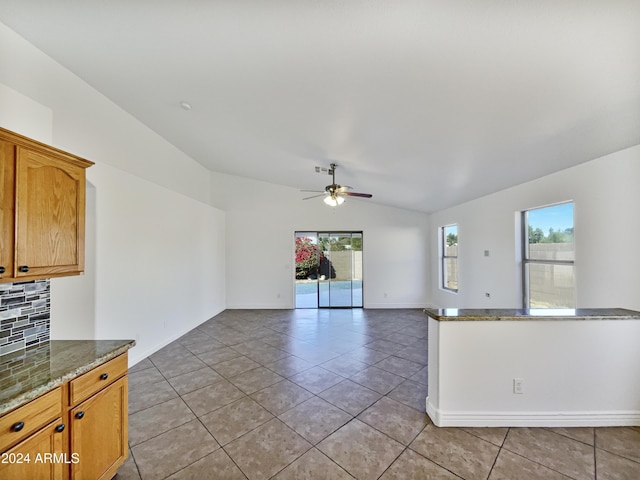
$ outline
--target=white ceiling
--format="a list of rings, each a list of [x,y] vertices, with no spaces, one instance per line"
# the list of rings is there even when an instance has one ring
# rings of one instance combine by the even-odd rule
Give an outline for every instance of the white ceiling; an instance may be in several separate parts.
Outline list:
[[[330,177],[316,175],[313,166],[338,162],[337,181],[375,195],[371,201],[427,212],[438,210],[640,143],[640,0],[621,0],[223,0],[0,0],[0,20],[210,170],[306,189],[323,189]],[[192,104],[191,112],[180,109],[181,100]]]

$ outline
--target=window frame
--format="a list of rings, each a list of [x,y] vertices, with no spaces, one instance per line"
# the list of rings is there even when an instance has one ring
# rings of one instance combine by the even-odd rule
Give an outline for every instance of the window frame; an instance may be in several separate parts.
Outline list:
[[[456,227],[456,237],[458,237],[458,224],[450,224],[440,227],[440,283],[441,289],[455,293],[459,293],[459,274],[458,277],[458,288],[451,288],[447,286],[447,271],[446,264],[448,259],[455,259],[456,271],[458,271],[458,262],[459,252],[455,255],[446,255],[446,244],[447,246],[446,233],[447,229],[451,227]],[[457,241],[455,245],[459,245]]]
[[[572,266],[574,274],[574,282],[573,286],[574,294],[574,302],[575,300],[575,214],[573,219],[574,237],[574,260],[542,260],[529,258],[529,234],[528,229],[529,225],[527,212],[568,204],[575,204],[573,200],[565,201],[539,207],[535,207],[524,210],[520,212],[521,235],[521,252],[522,266],[521,270],[522,290],[522,298],[523,308],[527,309],[531,309],[530,302],[530,290],[528,270],[529,265],[553,265]],[[576,308],[574,307],[559,307],[557,308]]]

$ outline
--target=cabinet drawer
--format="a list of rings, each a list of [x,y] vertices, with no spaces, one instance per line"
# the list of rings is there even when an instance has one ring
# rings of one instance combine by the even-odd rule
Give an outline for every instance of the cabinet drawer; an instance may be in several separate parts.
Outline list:
[[[57,388],[45,394],[0,418],[0,452],[6,451],[8,447],[14,445],[20,441],[38,430],[56,418],[61,417],[62,409],[62,402],[61,387]]]
[[[112,383],[126,373],[128,368],[127,354],[125,353],[93,369],[70,381],[70,404],[73,406],[86,399]]]

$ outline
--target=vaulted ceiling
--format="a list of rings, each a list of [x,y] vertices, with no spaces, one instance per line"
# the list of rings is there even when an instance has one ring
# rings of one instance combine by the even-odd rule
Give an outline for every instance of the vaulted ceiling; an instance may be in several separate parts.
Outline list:
[[[375,195],[372,201],[425,212],[439,210],[640,143],[640,2],[636,0],[217,0],[0,0],[0,20],[210,170],[306,189],[323,189],[330,177],[315,174],[314,167],[338,163],[338,182]],[[189,102],[191,110],[181,108],[180,102]]]

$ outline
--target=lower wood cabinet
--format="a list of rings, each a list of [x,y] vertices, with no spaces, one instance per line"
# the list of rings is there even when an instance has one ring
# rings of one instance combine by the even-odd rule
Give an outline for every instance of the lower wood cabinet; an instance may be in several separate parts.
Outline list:
[[[128,455],[128,403],[127,352],[73,379],[59,387],[0,417],[0,479],[5,480],[102,480],[111,479]]]
[[[79,480],[90,479],[109,479],[114,476],[118,467],[124,463],[128,452],[127,441],[127,378],[123,377],[71,410],[71,427],[70,431],[71,441],[71,452],[76,453],[80,461],[71,464],[71,478]]]
[[[40,480],[61,480],[65,478],[67,454],[65,446],[66,442],[65,427],[60,417],[53,422],[2,454],[2,463],[0,463],[0,477],[4,480],[23,480],[27,479]]]

